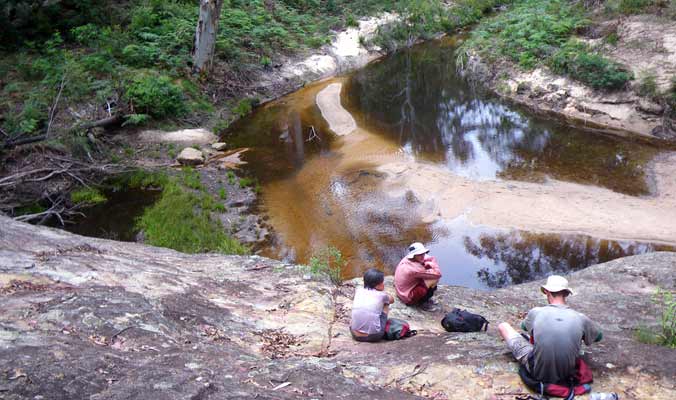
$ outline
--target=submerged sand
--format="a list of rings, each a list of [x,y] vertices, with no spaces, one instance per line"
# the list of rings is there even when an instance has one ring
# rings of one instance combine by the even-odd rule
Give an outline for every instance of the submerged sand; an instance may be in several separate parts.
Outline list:
[[[502,180],[474,181],[454,174],[444,167],[422,162],[403,156],[400,150],[379,136],[357,127],[349,137],[338,144],[335,150],[340,156],[331,166],[315,169],[311,162],[293,179],[313,181],[315,189],[322,184],[316,173],[329,167],[334,173],[346,173],[358,166],[362,169],[366,162],[384,175],[379,190],[389,197],[411,197],[411,192],[417,200],[415,210],[425,222],[445,221],[464,216],[472,223],[501,228],[510,228],[549,233],[573,233],[618,240],[646,241],[671,245],[676,243],[676,153],[663,154],[654,161],[652,167],[656,185],[655,195],[638,197],[621,194],[604,188],[554,180],[538,183]],[[334,83],[318,93],[316,99],[330,127],[339,134],[347,130],[343,122],[348,111],[341,105],[340,85]]]

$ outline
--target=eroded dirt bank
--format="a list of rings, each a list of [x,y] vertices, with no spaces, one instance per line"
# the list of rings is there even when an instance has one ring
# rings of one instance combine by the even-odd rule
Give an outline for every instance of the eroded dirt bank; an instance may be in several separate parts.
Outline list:
[[[28,225],[0,216],[0,298],[0,391],[5,399],[43,398],[56,399],[177,399],[290,398],[483,399],[495,393],[524,391],[515,372],[517,368],[494,330],[499,320],[517,321],[529,307],[544,303],[535,282],[488,293],[455,287],[440,287],[439,299],[445,309],[457,306],[484,314],[492,323],[488,333],[466,334],[444,333],[438,323],[443,313],[427,313],[396,304],[391,315],[408,319],[420,335],[404,341],[375,344],[358,344],[350,340],[347,325],[354,281],[336,289],[326,282],[305,278],[298,267],[263,258],[210,255],[187,255],[164,249],[78,236],[61,231]],[[570,303],[602,324],[605,340],[585,354],[595,372],[595,391],[617,391],[623,399],[672,399],[676,394],[676,350],[635,342],[632,331],[639,325],[655,325],[657,312],[650,296],[658,285],[673,291],[676,287],[676,253],[656,253],[616,260],[570,275],[571,284],[578,293]]]
[[[622,90],[610,92],[595,90],[571,79],[554,74],[548,68],[539,67],[531,71],[524,71],[512,63],[504,61],[488,66],[477,55],[470,55],[470,59],[463,73],[480,84],[489,88],[502,97],[541,113],[558,116],[571,124],[622,136],[630,136],[663,139],[672,143],[676,140],[676,128],[672,119],[667,114],[668,108],[652,99],[638,94],[642,78],[648,74],[653,74],[659,92],[666,92],[676,71],[676,26],[672,21],[652,15],[636,15],[616,20],[606,21],[596,28],[599,32],[614,31],[618,42],[613,45],[603,44],[603,38],[581,38],[610,58],[623,64],[633,73],[635,79]]]

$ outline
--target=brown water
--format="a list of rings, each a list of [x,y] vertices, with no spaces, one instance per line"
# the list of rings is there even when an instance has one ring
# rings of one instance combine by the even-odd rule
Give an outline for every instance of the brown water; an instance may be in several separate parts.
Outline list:
[[[262,182],[262,206],[278,236],[265,255],[306,263],[311,254],[328,245],[337,247],[350,262],[342,274],[346,278],[357,276],[367,267],[375,266],[391,272],[411,241],[427,242],[444,270],[444,283],[487,288],[530,280],[553,271],[564,272],[627,255],[674,248],[643,243],[619,242],[579,235],[540,234],[473,225],[462,216],[449,221],[425,219],[419,211],[426,206],[410,191],[402,195],[387,190],[387,175],[378,168],[391,162],[424,163],[441,167],[449,173],[475,181],[510,180],[541,182],[552,179],[602,187],[634,197],[650,193],[645,165],[657,154],[656,148],[628,140],[571,129],[553,121],[535,117],[499,100],[476,92],[456,76],[453,38],[415,47],[379,61],[350,75],[314,84],[261,108],[232,126],[225,139],[233,146],[253,148],[245,157],[249,171]],[[342,102],[357,121],[358,129],[345,137],[333,137],[315,102],[316,94],[330,83],[343,83]]]

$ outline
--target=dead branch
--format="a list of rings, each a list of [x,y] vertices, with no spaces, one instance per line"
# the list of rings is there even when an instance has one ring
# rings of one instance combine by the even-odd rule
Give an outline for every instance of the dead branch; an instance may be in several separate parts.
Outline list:
[[[91,165],[74,168],[72,164],[69,164],[58,169],[52,168],[42,168],[24,172],[17,173],[0,179],[0,187],[3,187],[15,185],[23,181],[28,177],[40,173],[47,173],[47,174],[38,178],[25,180],[29,182],[40,182],[48,180],[58,175],[66,174],[74,178],[84,184],[82,180],[73,175],[81,173],[96,171],[111,173],[122,173],[131,169],[127,167],[122,167],[116,164],[111,164]]]
[[[55,170],[44,176],[39,178],[27,180],[29,182],[39,182],[47,180],[56,175],[65,173],[69,170],[71,166],[68,166],[68,167],[60,169],[61,170]]]
[[[47,135],[37,135],[39,136],[34,136],[21,139],[8,140],[3,144],[3,148],[8,149],[18,146],[31,143],[42,141],[47,139]]]
[[[97,127],[106,127],[122,123],[124,119],[124,115],[115,115],[96,121],[92,121],[83,124],[79,127],[86,130]]]
[[[315,129],[314,126],[311,126],[310,131],[310,135],[306,141],[307,142],[309,142],[315,139],[321,141],[321,139],[317,134]]]
[[[45,136],[49,138],[49,135],[54,118],[56,116],[56,112],[61,95],[66,82],[66,72],[62,76],[59,90],[49,114],[49,119],[47,128]]]
[[[46,133],[42,135],[38,135],[25,138],[16,138],[7,140],[2,146],[5,149],[10,149],[22,145],[43,141],[47,139],[51,128],[52,120],[54,116],[52,114]],[[82,129],[86,130],[97,127],[106,127],[119,124],[124,120],[124,116],[120,115],[115,115],[101,120],[88,122],[78,126]]]
[[[3,183],[14,180],[18,179],[35,174],[53,170],[50,168],[39,168],[41,169],[37,169],[29,171],[22,172],[5,177],[0,179],[0,186],[3,186]]]

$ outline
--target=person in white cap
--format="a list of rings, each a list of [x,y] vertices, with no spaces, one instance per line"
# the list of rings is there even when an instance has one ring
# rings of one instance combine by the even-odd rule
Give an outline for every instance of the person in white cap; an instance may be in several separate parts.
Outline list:
[[[499,324],[498,329],[502,337],[506,342],[514,357],[527,369],[531,376],[541,382],[557,384],[565,381],[575,373],[576,359],[579,353],[582,341],[589,345],[602,339],[602,333],[596,324],[583,314],[573,310],[566,304],[567,297],[573,293],[564,277],[552,274],[541,288],[542,293],[547,296],[548,306],[532,308],[521,325],[522,329],[528,332],[530,336],[530,341],[521,335],[509,324],[505,322]]]
[[[429,251],[422,243],[416,242],[408,246],[408,253],[400,262],[395,270],[394,283],[397,295],[404,304],[411,305],[415,305],[424,303],[429,301],[435,292],[438,282],[442,275],[438,264],[435,257],[428,255]]]

